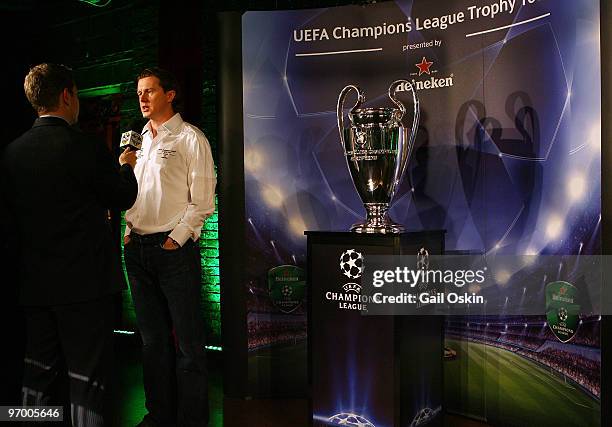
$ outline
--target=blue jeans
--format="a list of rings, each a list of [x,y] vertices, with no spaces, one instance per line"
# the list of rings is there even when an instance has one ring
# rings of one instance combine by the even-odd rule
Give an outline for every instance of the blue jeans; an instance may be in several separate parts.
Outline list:
[[[125,247],[124,256],[138,325],[143,343],[143,372],[146,407],[149,413],[146,417],[160,426],[201,427],[208,424],[208,398],[204,327],[201,308],[201,265],[198,245],[190,239],[181,247],[175,250],[167,250],[160,247],[168,233],[159,233],[142,236],[132,233],[130,242]],[[174,329],[176,344],[171,336]]]

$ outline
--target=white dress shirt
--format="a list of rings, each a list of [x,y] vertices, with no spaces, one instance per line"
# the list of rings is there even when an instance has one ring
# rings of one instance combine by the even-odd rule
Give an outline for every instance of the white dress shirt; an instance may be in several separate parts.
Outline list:
[[[182,120],[181,115],[177,113],[160,127],[154,139],[148,122],[143,129],[143,138],[141,150],[137,153],[137,160],[134,171],[138,182],[138,195],[135,204],[125,213],[126,223],[125,235],[129,235],[132,231],[142,235],[170,231],[170,237],[182,246],[190,238],[195,240],[199,238],[204,221],[215,212],[214,200],[216,179],[210,145],[204,134],[197,128]]]

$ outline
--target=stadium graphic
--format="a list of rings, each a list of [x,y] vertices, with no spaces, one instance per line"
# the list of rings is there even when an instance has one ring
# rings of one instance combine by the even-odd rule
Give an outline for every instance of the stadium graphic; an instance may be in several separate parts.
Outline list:
[[[561,343],[549,328],[545,316],[471,317],[453,317],[448,319],[446,325],[446,346],[454,355],[445,359],[445,372],[447,411],[475,416],[493,425],[592,426],[600,425],[599,414],[601,354],[600,349],[601,316],[585,316],[580,318],[577,333],[571,345]],[[502,391],[506,393],[514,391],[511,399],[502,399],[500,395]]]

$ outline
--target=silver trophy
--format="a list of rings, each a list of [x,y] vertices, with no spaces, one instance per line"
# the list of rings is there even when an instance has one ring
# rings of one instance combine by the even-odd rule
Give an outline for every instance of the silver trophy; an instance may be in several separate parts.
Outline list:
[[[390,85],[388,92],[389,97],[398,108],[360,108],[365,101],[365,97],[361,89],[353,85],[346,86],[340,93],[337,106],[337,116],[341,142],[354,185],[364,204],[367,216],[365,221],[352,225],[351,231],[361,233],[398,233],[404,230],[402,225],[394,223],[388,216],[389,205],[406,169],[414,145],[419,119],[419,103],[415,90],[408,80],[397,80]],[[401,85],[412,92],[414,108],[414,115],[411,129],[404,127],[402,121],[407,109],[396,97],[396,92]],[[348,114],[351,126],[345,129],[343,108],[345,100],[351,90],[357,91],[357,101]]]

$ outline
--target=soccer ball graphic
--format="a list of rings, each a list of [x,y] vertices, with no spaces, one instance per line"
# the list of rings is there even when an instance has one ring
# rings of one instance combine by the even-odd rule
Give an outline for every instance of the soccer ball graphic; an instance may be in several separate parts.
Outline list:
[[[283,297],[288,298],[292,295],[293,291],[293,289],[288,285],[284,285],[281,290]]]
[[[568,314],[566,309],[562,307],[558,311],[558,316],[559,320],[564,321],[566,321],[568,317]]]
[[[341,254],[340,259],[340,269],[343,274],[351,279],[355,279],[361,277],[363,266],[363,255],[353,249],[349,249]]]
[[[350,413],[341,413],[333,416],[328,419],[328,422],[330,422],[330,425],[337,425],[355,427],[376,427],[363,416]]]

